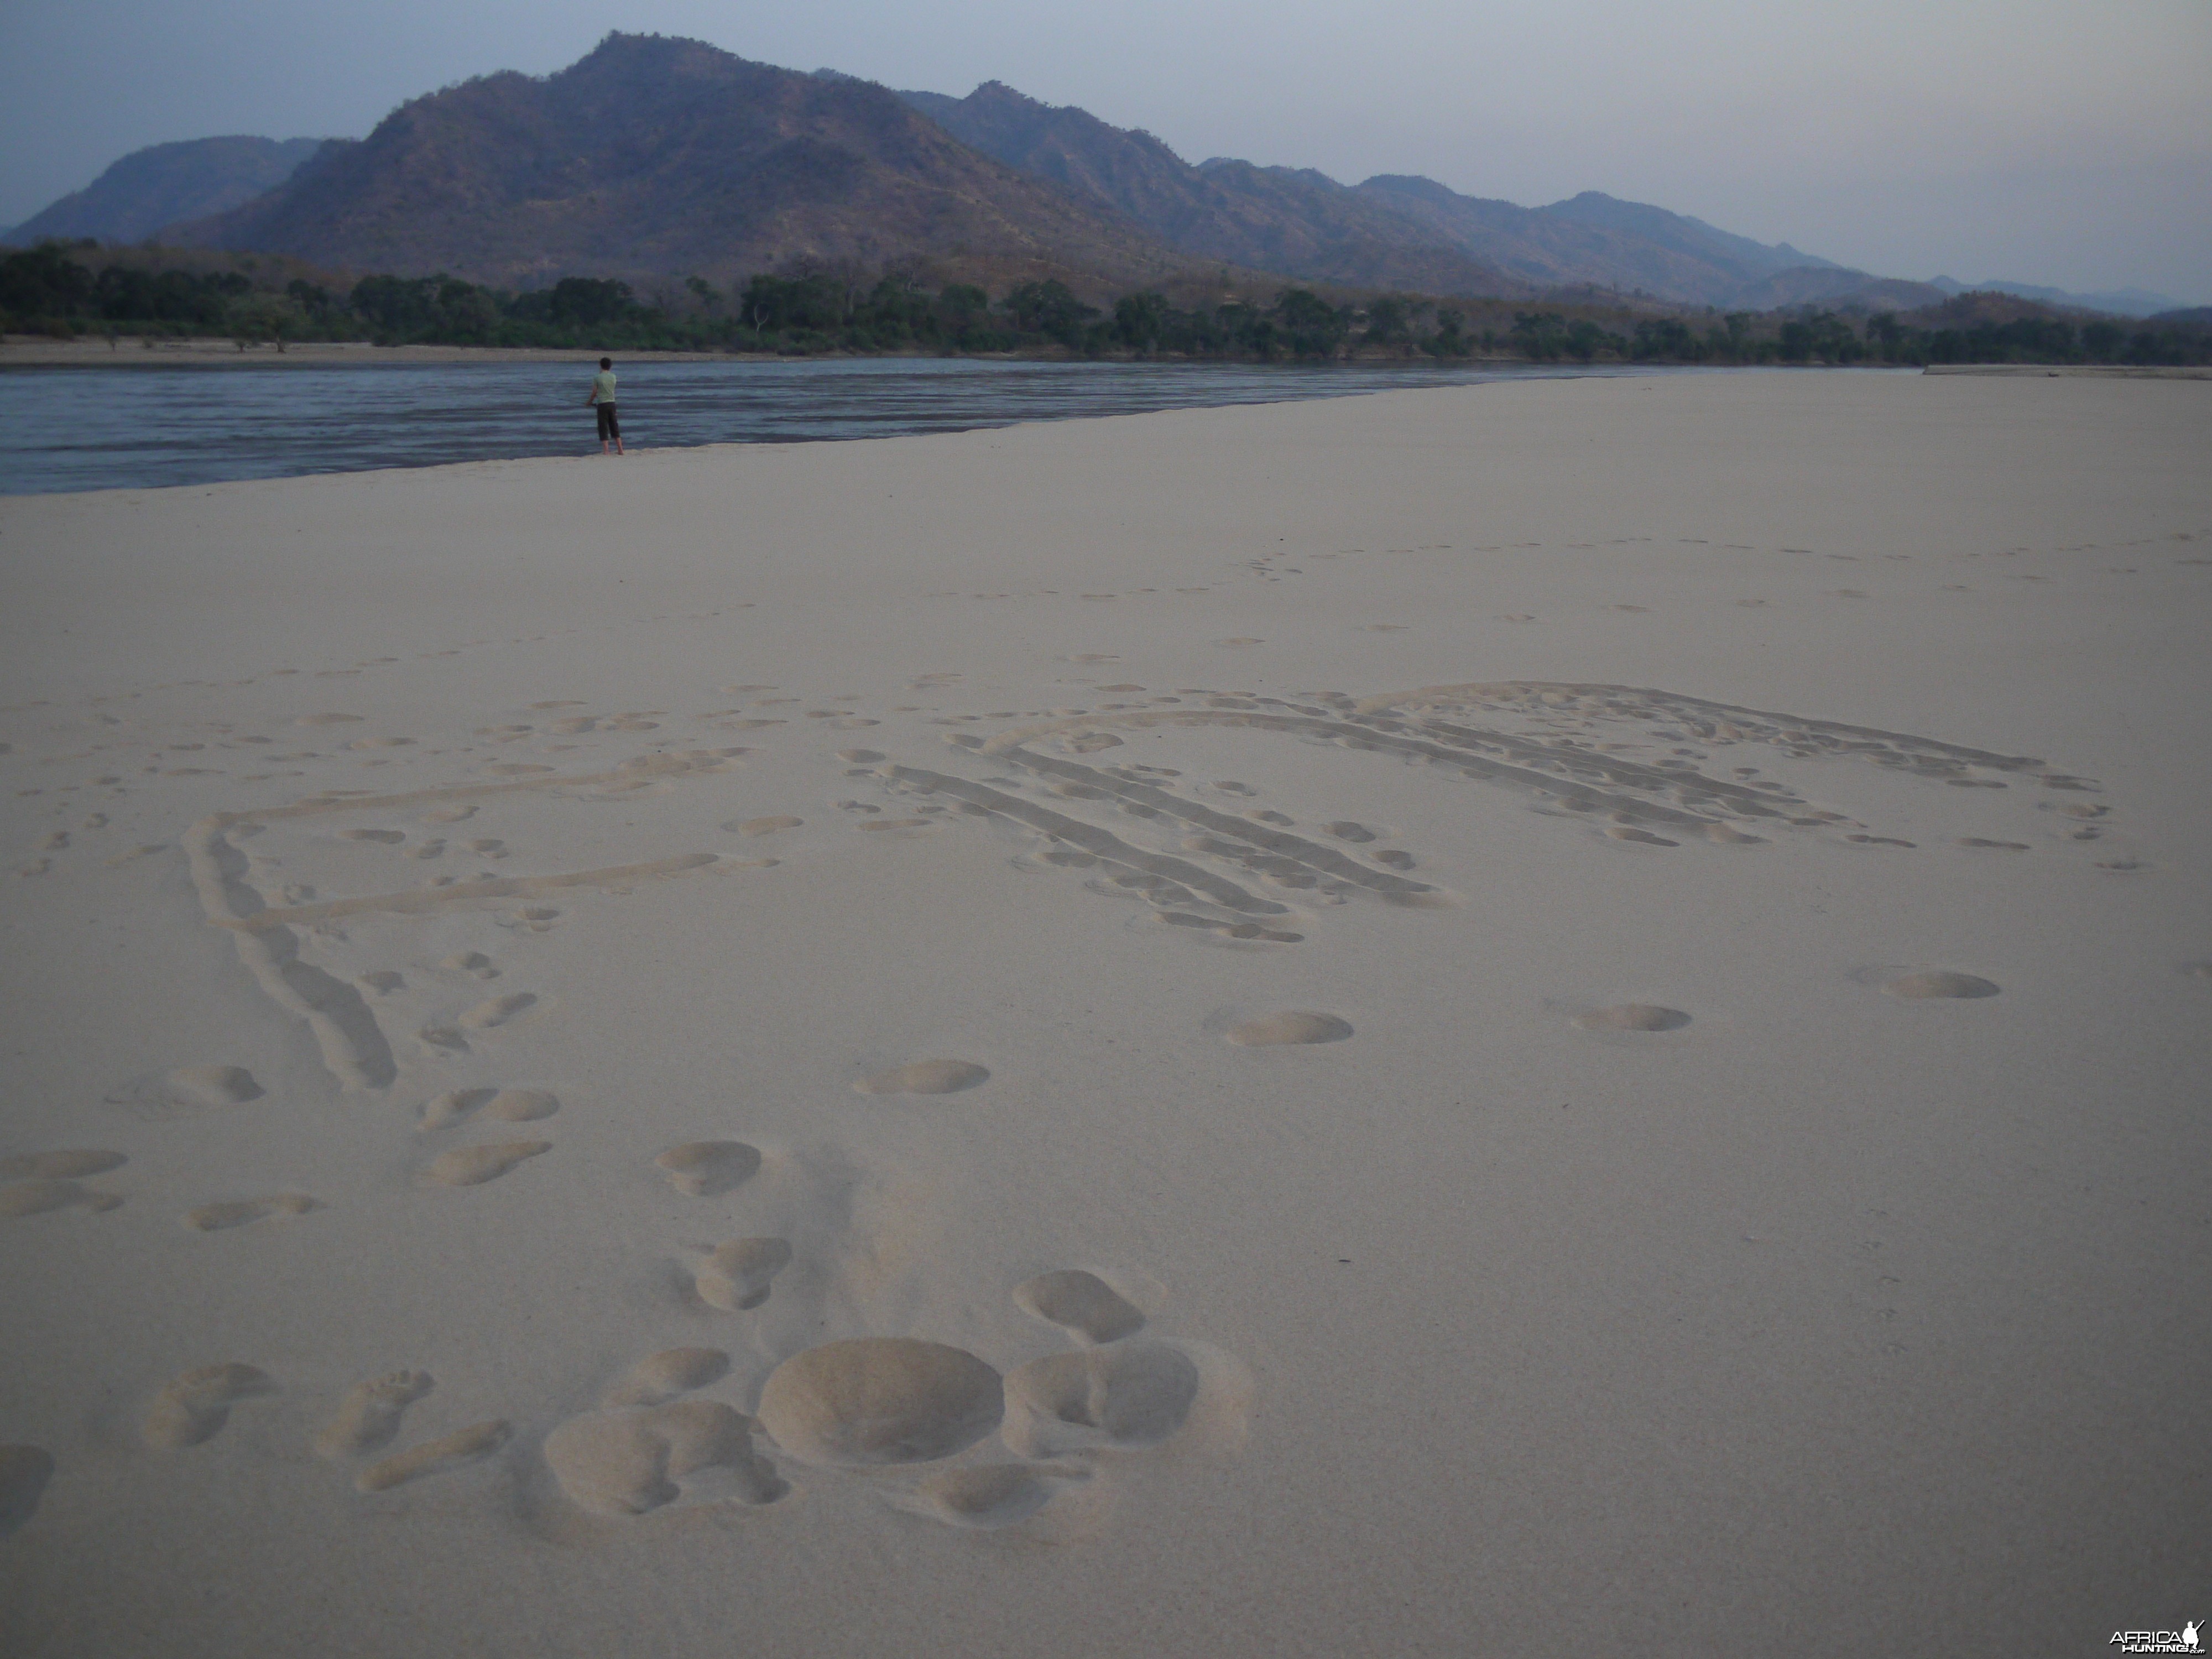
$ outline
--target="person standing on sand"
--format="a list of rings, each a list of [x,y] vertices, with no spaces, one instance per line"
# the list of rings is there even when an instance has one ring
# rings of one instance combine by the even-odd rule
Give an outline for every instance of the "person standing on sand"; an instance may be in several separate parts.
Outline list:
[[[598,430],[603,453],[608,453],[611,440],[613,453],[624,454],[618,421],[616,399],[617,378],[612,371],[611,358],[603,357],[599,361],[599,371],[593,378],[586,404],[596,407]]]

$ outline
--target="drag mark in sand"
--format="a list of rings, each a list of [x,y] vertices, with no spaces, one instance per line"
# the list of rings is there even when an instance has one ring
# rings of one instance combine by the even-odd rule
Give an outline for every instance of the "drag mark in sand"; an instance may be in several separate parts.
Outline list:
[[[289,1219],[312,1212],[321,1206],[318,1200],[304,1194],[284,1194],[259,1199],[210,1203],[195,1207],[183,1216],[183,1224],[193,1231],[206,1232],[225,1231],[263,1221]]]
[[[977,809],[1039,831],[1054,847],[1047,860],[1083,866],[1099,865],[1116,881],[1170,904],[1198,905],[1205,901],[1236,914],[1239,917],[1286,915],[1288,907],[1259,896],[1188,860],[1139,848],[1104,829],[988,785],[928,769],[892,765],[884,775],[891,782],[931,794],[947,794]]]
[[[1331,903],[1357,895],[1414,908],[1458,903],[1455,893],[1413,876],[1414,857],[1401,848],[1368,849],[1376,832],[1353,818],[1328,821],[1325,842],[1296,832],[1288,814],[1265,810],[1224,811],[1166,785],[1173,769],[1078,759],[1119,744],[1112,732],[1203,727],[1249,730],[1395,757],[1510,790],[1545,816],[1581,821],[1613,844],[1679,854],[1686,840],[1728,848],[1765,846],[1787,831],[1810,831],[1833,843],[1914,850],[1904,837],[1877,835],[1751,767],[1701,769],[1723,749],[1761,744],[1794,760],[1849,759],[1952,787],[2002,791],[2021,781],[2054,791],[2096,791],[2094,781],[2047,769],[2040,760],[1878,728],[1731,705],[1656,689],[1610,684],[1503,682],[1441,685],[1358,699],[1340,690],[1279,696],[1185,688],[1143,705],[1054,711],[1052,720],[1013,727],[988,739],[956,732],[945,739],[953,748],[1029,775],[979,780],[892,763],[872,769],[896,795],[950,798],[963,814],[1000,818],[1042,837],[1042,861],[1087,872],[1092,890],[1147,900],[1161,924],[1211,932],[1233,943],[1297,943],[1304,935],[1261,921],[1293,914],[1218,866]],[[1085,802],[1179,834],[1173,848],[1147,846],[1078,815]],[[1963,847],[2026,851],[2026,842],[1960,837]],[[1228,781],[1199,788],[1204,793],[1249,798],[1250,786]],[[2075,817],[2104,816],[2106,807],[2067,808]],[[2071,830],[2073,839],[2096,839],[2101,827]]]
[[[607,867],[532,877],[486,878],[391,893],[272,907],[247,879],[249,865],[233,837],[256,833],[270,823],[343,812],[385,811],[420,805],[448,811],[484,798],[553,788],[629,788],[656,781],[726,771],[736,751],[689,751],[642,757],[595,775],[550,775],[511,782],[465,784],[387,795],[325,795],[289,805],[216,813],[195,823],[184,839],[191,878],[207,921],[232,932],[241,962],[271,1001],[309,1027],[328,1069],[343,1091],[380,1091],[391,1085],[398,1071],[390,1042],[358,988],[301,959],[299,928],[356,914],[425,915],[508,897],[528,897],[568,887],[617,888],[715,865],[716,854],[696,853]],[[462,1017],[477,1030],[501,1024],[533,1000],[526,994],[485,1002]],[[386,842],[402,832],[368,829],[356,835]]]

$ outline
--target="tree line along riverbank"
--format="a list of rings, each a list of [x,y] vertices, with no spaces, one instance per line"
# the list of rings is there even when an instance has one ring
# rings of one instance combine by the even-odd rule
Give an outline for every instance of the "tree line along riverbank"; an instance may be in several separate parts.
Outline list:
[[[47,243],[0,257],[0,331],[74,339],[210,337],[251,344],[314,341],[592,350],[744,352],[781,355],[999,354],[1258,362],[1406,358],[1746,364],[1926,365],[1964,362],[2185,366],[2212,362],[2212,327],[2198,321],[2133,320],[2063,313],[2006,295],[1966,295],[1928,313],[1750,312],[1643,313],[1614,303],[1441,300],[1411,295],[1342,295],[1299,286],[1180,306],[1158,291],[1132,292],[1092,306],[1058,280],[1029,281],[994,296],[974,283],[929,284],[909,270],[762,272],[726,292],[696,276],[672,291],[642,297],[617,278],[567,277],[544,288],[511,293],[448,276],[365,276],[348,284],[287,261],[245,256],[165,262],[159,249],[104,250],[96,244]]]

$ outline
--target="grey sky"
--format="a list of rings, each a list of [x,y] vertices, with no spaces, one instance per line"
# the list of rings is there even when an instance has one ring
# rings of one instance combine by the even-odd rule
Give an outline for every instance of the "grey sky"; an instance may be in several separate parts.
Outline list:
[[[988,78],[1157,134],[1191,161],[1218,154],[1318,168],[1350,182],[1378,172],[1424,173],[1464,191],[1534,204],[1594,187],[1889,275],[2043,281],[2079,289],[2141,287],[2212,302],[2212,0],[1870,0],[1820,7],[1778,0],[1553,0],[1541,7],[1377,0],[1356,7],[1311,0],[1136,0],[1085,9],[1017,0],[823,0],[804,7],[682,0],[0,0],[0,226],[17,222],[140,145],[216,134],[360,136],[404,99],[498,68],[544,74],[576,59],[610,28],[694,35],[746,57],[803,69],[828,65],[893,85],[963,94]]]

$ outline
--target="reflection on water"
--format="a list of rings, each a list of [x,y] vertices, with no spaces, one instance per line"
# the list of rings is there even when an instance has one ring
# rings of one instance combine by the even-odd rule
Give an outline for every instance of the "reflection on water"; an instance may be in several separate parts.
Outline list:
[[[596,453],[592,412],[583,406],[593,362],[581,353],[575,363],[350,364],[216,369],[178,365],[0,369],[0,429],[7,434],[0,495],[134,488],[509,458]],[[1285,401],[1552,374],[1605,374],[1607,370],[1499,370],[1436,365],[1232,365],[876,359],[703,362],[618,362],[623,434],[637,448],[878,437],[1188,407]]]

